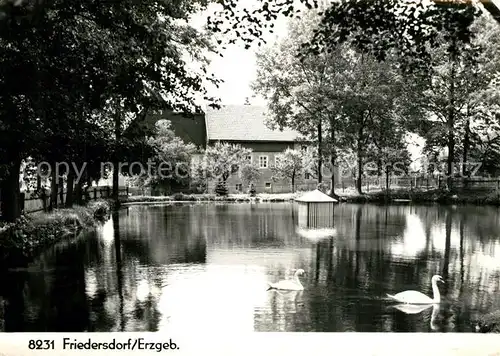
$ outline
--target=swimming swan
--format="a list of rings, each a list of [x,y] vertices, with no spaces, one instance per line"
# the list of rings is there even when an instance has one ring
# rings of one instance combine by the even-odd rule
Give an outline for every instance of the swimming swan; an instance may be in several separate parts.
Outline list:
[[[297,291],[304,290],[304,288],[300,281],[298,277],[306,273],[303,269],[298,269],[295,273],[293,279],[289,280],[282,280],[278,282],[274,283],[272,283],[268,282],[268,290],[272,289],[281,290],[290,290]]]
[[[434,275],[431,280],[433,293],[433,299],[420,292],[411,290],[398,293],[399,294],[393,295],[387,294],[388,297],[393,299],[399,302],[407,304],[436,304],[440,303],[440,293],[436,283],[439,282],[444,283],[442,277],[438,275]]]

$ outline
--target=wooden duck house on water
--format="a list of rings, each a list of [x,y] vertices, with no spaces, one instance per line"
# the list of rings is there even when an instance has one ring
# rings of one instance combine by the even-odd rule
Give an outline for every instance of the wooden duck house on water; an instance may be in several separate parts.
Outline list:
[[[338,202],[338,201],[317,189],[303,195],[295,200],[297,207],[298,227],[297,232],[305,237],[319,237],[319,235],[331,235],[335,233],[334,226],[334,207]]]

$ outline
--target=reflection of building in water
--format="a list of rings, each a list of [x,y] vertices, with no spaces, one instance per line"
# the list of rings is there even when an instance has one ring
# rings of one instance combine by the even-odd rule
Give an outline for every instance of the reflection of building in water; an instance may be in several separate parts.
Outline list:
[[[335,234],[334,223],[334,206],[338,201],[316,189],[296,199],[297,223],[297,233],[307,238],[314,239],[331,236]]]

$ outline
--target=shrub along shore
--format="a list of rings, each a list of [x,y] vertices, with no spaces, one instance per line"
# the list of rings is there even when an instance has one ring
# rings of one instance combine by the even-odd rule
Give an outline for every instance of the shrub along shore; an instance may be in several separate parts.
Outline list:
[[[366,203],[389,204],[407,202],[417,204],[427,204],[431,203],[445,205],[465,205],[463,204],[500,206],[500,192],[479,190],[461,191],[456,192],[439,189],[424,191],[391,191],[389,195],[384,192],[376,192],[364,194],[356,194],[341,196],[339,200],[352,203]]]
[[[230,194],[225,196],[221,196],[214,194],[189,194],[177,193],[170,196],[147,196],[143,195],[139,196],[131,196],[119,199],[122,204],[129,203],[146,203],[191,202],[253,202],[257,201],[274,202],[284,202],[292,200],[299,195],[291,193],[281,194],[258,194],[253,197],[248,194]]]
[[[23,216],[13,223],[0,225],[0,268],[17,267],[26,265],[44,249],[58,242],[75,236],[83,230],[93,228],[109,218],[112,205],[109,201],[103,200],[90,201],[86,206],[78,206],[68,209],[56,209],[51,212],[43,212],[26,215]]]
[[[354,193],[346,194],[338,193],[338,200],[341,202],[354,203],[375,203],[379,204],[412,203],[422,204],[435,203],[446,205],[463,204],[488,205],[500,206],[500,193],[493,191],[480,191],[452,192],[435,189],[437,190],[419,191],[391,191],[389,195],[382,191],[359,194]],[[246,202],[285,202],[292,201],[304,192],[298,192],[296,193],[272,194],[258,194],[253,197],[248,194],[230,194],[226,196],[219,196],[215,194],[187,194],[179,193],[169,196],[130,196],[119,200],[123,204],[144,204],[165,203],[188,202],[225,202],[229,203]]]

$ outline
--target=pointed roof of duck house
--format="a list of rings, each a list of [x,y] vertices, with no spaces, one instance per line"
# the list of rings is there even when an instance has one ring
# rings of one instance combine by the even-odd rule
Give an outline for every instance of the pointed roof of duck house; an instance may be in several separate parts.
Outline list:
[[[316,190],[306,193],[303,195],[295,199],[295,201],[301,202],[314,203],[334,203],[338,202],[337,200],[324,193],[317,189]]]

